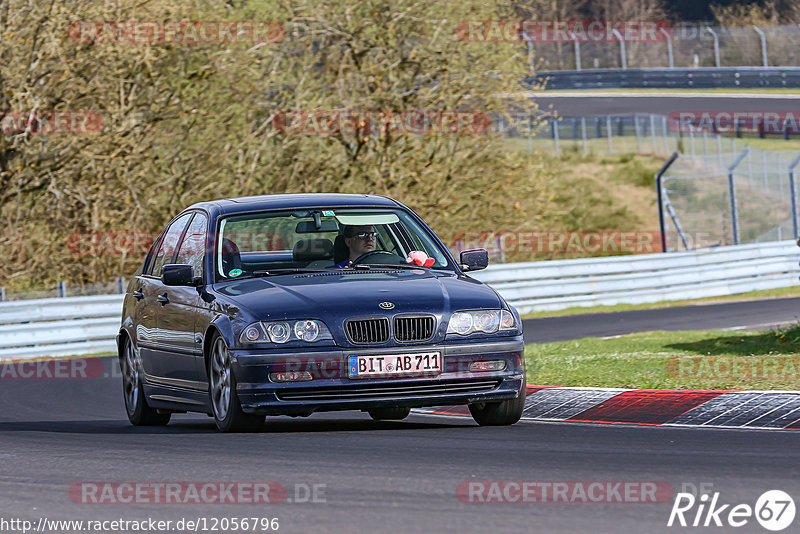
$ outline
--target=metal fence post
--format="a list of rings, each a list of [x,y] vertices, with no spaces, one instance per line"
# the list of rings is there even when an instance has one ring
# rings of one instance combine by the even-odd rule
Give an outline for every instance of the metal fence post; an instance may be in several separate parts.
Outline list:
[[[528,142],[529,153],[530,155],[533,151],[532,138],[532,116],[530,113],[528,116]]]
[[[662,252],[667,252],[665,224],[663,200],[663,195],[662,178],[665,173],[672,164],[679,156],[678,152],[673,152],[673,153],[668,160],[662,167],[655,176],[659,217],[660,233]]]
[[[656,137],[655,116],[652,114],[650,114],[651,141],[652,141],[653,150],[654,154],[657,150],[656,143]]]
[[[797,241],[800,236],[798,233],[798,228],[797,205],[796,194],[797,188],[794,170],[800,161],[800,155],[789,164],[789,181],[791,200],[792,224],[794,241]]]
[[[586,120],[585,117],[581,117],[581,132],[583,147],[583,155],[585,156],[588,154],[587,143]]]
[[[606,124],[607,136],[608,140],[609,154],[613,154],[613,144],[612,137],[611,122],[611,118],[610,116],[606,116]]]
[[[123,294],[126,292],[125,283],[125,279],[122,277],[118,277],[117,280],[117,289],[119,294]]]
[[[57,284],[57,294],[58,298],[62,298],[66,297],[66,283],[63,281],[58,281]]]
[[[690,126],[689,130],[689,134],[691,146],[691,154],[693,158],[695,155],[695,151],[694,132],[694,128]]]
[[[667,124],[667,117],[662,115],[662,127],[663,137],[664,151],[665,153],[669,151],[668,139],[669,139]]]
[[[576,71],[582,71],[581,60],[580,43],[574,33],[572,33],[572,37],[574,42],[574,48],[576,67]]]
[[[6,300],[6,296],[5,287],[0,287],[0,302],[2,302]]]
[[[535,75],[535,59],[534,50],[532,42],[527,33],[523,31],[520,35],[526,40],[528,49],[529,72],[531,76]]]
[[[625,42],[622,36],[618,30],[615,27],[612,32],[618,39],[620,43],[620,53],[622,68],[623,70],[627,70],[627,63]]]
[[[634,124],[634,130],[636,139],[637,147],[637,152],[641,154],[641,147],[639,127],[638,114],[634,113],[634,118],[633,116]]]
[[[728,169],[728,177],[729,195],[731,216],[731,220],[733,239],[733,244],[738,245],[740,240],[739,235],[739,230],[737,206],[736,201],[734,175],[735,169],[748,154],[749,152],[749,146],[735,160]]]
[[[708,26],[704,27],[708,32],[712,34],[714,43],[715,63],[718,68],[721,66],[720,64],[719,41],[718,36],[715,31]]]
[[[759,34],[761,42],[762,54],[763,67],[768,67],[768,59],[766,38],[765,34],[759,27],[754,25],[753,27],[755,31]]]
[[[551,125],[555,147],[556,155],[560,157],[559,132],[558,123],[558,119],[553,118],[551,121]]]
[[[659,27],[659,30],[663,33],[667,40],[668,52],[669,68],[674,68],[674,59],[672,41],[671,37],[667,31],[663,27]]]

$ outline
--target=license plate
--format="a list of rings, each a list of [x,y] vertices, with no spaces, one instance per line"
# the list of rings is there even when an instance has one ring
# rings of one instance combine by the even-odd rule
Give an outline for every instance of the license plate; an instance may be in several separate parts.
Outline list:
[[[440,375],[442,368],[442,358],[439,352],[430,352],[426,353],[370,355],[349,356],[349,378],[355,378],[386,377],[432,375]]]

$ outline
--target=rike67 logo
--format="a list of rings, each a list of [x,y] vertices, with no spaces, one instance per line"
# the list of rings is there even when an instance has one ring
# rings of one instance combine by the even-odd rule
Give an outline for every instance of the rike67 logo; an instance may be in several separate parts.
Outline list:
[[[796,512],[795,503],[791,496],[782,490],[769,490],[762,494],[756,501],[754,507],[744,503],[735,505],[720,502],[720,492],[714,492],[711,497],[706,493],[697,498],[692,493],[677,493],[668,521],[666,526],[697,527],[707,527],[712,526],[737,528],[749,524],[754,517],[760,526],[770,531],[780,531],[785,529],[793,523]]]

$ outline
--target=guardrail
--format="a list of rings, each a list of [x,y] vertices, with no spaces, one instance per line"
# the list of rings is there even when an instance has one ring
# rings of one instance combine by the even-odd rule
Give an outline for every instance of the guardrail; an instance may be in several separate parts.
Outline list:
[[[13,301],[0,303],[0,360],[26,359],[45,356],[59,356],[115,352],[115,337],[120,325],[123,295],[109,295],[74,297]]]
[[[616,88],[681,88],[685,89],[700,88],[773,88],[796,87],[800,84],[800,67],[701,67],[695,68],[623,69],[596,69],[575,71],[569,70],[536,72],[536,76],[529,77],[524,81],[539,83],[546,81],[545,90],[591,89]]]
[[[749,291],[786,287],[798,284],[800,251],[794,241],[779,241],[677,253],[606,257],[495,265],[474,274],[474,277],[489,284],[522,313],[578,307],[627,303],[632,304],[730,295]]]
[[[621,303],[641,303],[728,295],[755,290],[796,286],[800,272],[800,250],[792,240],[677,253],[590,258],[493,265],[472,275],[491,285],[522,313],[579,306],[610,305]],[[0,361],[41,357],[111,352],[116,351],[114,341],[120,322],[122,295],[30,300],[0,303]]]

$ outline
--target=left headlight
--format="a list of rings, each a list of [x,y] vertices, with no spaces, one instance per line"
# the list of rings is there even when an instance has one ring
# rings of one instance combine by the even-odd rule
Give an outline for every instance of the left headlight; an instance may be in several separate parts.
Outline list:
[[[476,332],[493,333],[500,331],[513,331],[518,329],[514,315],[508,310],[490,310],[459,311],[452,314],[448,324],[447,333],[451,333],[465,336]]]
[[[333,339],[329,329],[322,321],[310,319],[289,321],[276,321],[252,323],[243,329],[240,335],[240,342],[248,344],[257,343],[271,343],[283,344],[291,341],[314,342]]]

